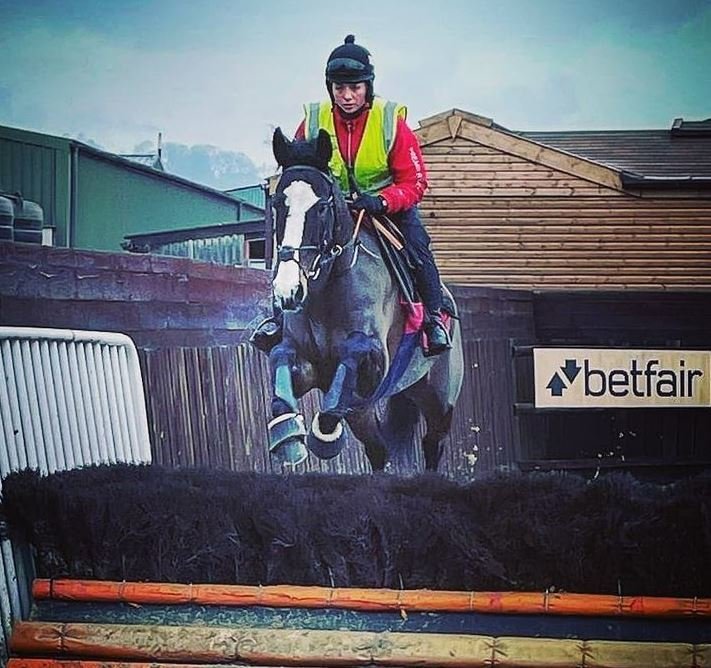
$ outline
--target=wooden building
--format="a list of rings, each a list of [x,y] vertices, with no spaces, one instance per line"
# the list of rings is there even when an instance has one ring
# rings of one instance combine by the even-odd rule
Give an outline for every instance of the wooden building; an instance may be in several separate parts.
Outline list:
[[[677,118],[671,130],[547,132],[512,132],[481,116],[454,109],[420,121],[417,132],[428,168],[430,189],[421,207],[445,281],[456,284],[521,288],[672,289],[678,290],[711,288],[711,121],[687,122]]]
[[[536,132],[512,132],[488,119],[455,109],[421,121],[417,131],[428,168],[430,189],[421,207],[444,279],[455,286],[461,299],[463,289],[501,288],[513,298],[528,295],[530,311],[511,315],[526,332],[482,331],[481,323],[486,311],[467,314],[468,365],[475,359],[474,375],[486,365],[489,391],[489,409],[476,407],[481,463],[488,469],[511,465],[522,468],[619,468],[668,472],[709,466],[707,442],[711,411],[707,408],[556,410],[534,408],[531,347],[696,349],[711,350],[711,120],[690,123],[678,118],[669,130]],[[511,392],[499,371],[507,354],[512,363],[515,389]],[[494,454],[493,462],[486,461],[487,445]],[[510,433],[500,431],[503,424],[513,425]]]

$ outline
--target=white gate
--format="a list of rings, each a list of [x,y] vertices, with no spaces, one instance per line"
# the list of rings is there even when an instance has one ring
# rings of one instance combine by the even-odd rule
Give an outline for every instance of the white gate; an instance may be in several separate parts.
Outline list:
[[[152,461],[141,372],[135,347],[129,337],[115,333],[66,330],[0,327],[0,477],[29,467],[44,474],[99,463],[147,463]],[[1,654],[5,654],[12,621],[27,616],[30,604],[31,562],[26,549],[12,543],[3,533],[0,539],[0,613],[4,640]]]

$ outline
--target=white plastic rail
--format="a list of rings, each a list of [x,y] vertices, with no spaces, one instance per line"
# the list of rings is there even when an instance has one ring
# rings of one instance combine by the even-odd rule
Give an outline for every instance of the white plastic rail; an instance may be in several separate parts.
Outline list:
[[[147,463],[152,461],[141,372],[135,346],[129,337],[119,333],[29,328],[0,327],[0,474],[3,478],[11,472],[31,468],[45,474],[98,463]],[[0,617],[4,638],[8,638],[12,621],[25,616],[29,605],[27,563],[8,539],[0,541]]]

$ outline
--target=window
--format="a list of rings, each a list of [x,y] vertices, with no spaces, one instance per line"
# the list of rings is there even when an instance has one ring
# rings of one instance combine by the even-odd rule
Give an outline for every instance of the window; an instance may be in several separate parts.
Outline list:
[[[246,241],[246,257],[245,257],[247,266],[258,268],[266,268],[266,261],[265,250],[266,252],[265,240],[263,239],[250,239]]]

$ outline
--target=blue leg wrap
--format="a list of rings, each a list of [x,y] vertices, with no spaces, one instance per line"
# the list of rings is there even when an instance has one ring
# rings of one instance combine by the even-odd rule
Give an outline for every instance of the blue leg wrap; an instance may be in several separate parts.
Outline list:
[[[268,425],[269,441],[269,450],[271,454],[277,457],[285,464],[296,465],[304,461],[309,454],[305,446],[306,429],[303,416],[297,413],[286,413],[271,420]]]

